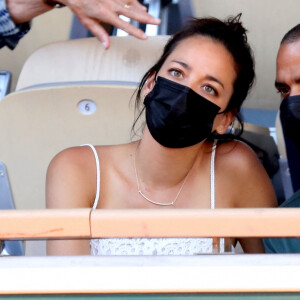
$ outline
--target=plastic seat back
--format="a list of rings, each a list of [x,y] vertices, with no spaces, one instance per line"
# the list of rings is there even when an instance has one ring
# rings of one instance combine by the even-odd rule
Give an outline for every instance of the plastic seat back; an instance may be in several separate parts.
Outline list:
[[[156,61],[160,57],[163,48],[169,36],[158,36],[150,37],[145,41],[136,39],[130,35],[125,37],[111,37],[111,46],[109,50],[105,50],[99,41],[94,38],[88,38],[59,42],[46,45],[36,51],[28,58],[23,67],[17,85],[16,90],[18,90],[42,84],[69,82],[102,81],[126,81],[138,83],[144,74]]]

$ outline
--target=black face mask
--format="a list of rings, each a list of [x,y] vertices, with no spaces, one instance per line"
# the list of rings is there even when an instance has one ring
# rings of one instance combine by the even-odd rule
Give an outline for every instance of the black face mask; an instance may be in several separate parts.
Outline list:
[[[298,96],[292,96],[285,98],[282,102],[280,106],[280,116],[283,132],[294,144],[300,152],[300,95],[296,95]]]
[[[159,76],[155,85],[151,92],[145,98],[144,103],[146,107],[146,123],[151,134],[156,141],[163,146],[170,148],[181,148],[194,145],[206,139],[211,133],[214,119],[221,108],[201,96],[188,87]]]

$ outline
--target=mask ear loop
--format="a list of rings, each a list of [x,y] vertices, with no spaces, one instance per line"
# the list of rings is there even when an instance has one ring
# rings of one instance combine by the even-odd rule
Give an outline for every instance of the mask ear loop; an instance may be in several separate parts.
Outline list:
[[[227,129],[225,133],[226,134],[234,135],[235,133],[234,122],[233,120]]]
[[[231,123],[224,134],[225,135],[235,135],[236,131],[236,127],[235,129],[234,125],[236,118],[236,117],[235,118]],[[218,112],[217,115],[224,114],[230,111],[228,108],[225,108],[225,110],[221,112]]]

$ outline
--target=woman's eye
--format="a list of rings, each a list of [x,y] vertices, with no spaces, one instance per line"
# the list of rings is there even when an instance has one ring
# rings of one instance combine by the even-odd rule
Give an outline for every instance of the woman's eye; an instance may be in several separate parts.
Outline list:
[[[178,78],[182,78],[183,76],[181,72],[177,70],[171,70],[171,75],[174,77]]]
[[[215,90],[215,89],[210,86],[204,86],[203,89],[206,93],[212,95],[216,95],[217,94]]]

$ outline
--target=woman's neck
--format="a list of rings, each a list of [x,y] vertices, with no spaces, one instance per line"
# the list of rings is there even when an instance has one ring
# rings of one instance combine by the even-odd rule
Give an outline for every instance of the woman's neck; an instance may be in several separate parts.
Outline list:
[[[134,157],[136,168],[141,185],[145,185],[150,189],[155,188],[155,190],[169,188],[181,184],[181,183],[192,169],[198,165],[201,160],[203,151],[205,147],[204,143],[198,144],[197,145],[185,148],[167,148],[162,146],[155,141],[146,127],[143,137],[137,144],[137,146]]]

